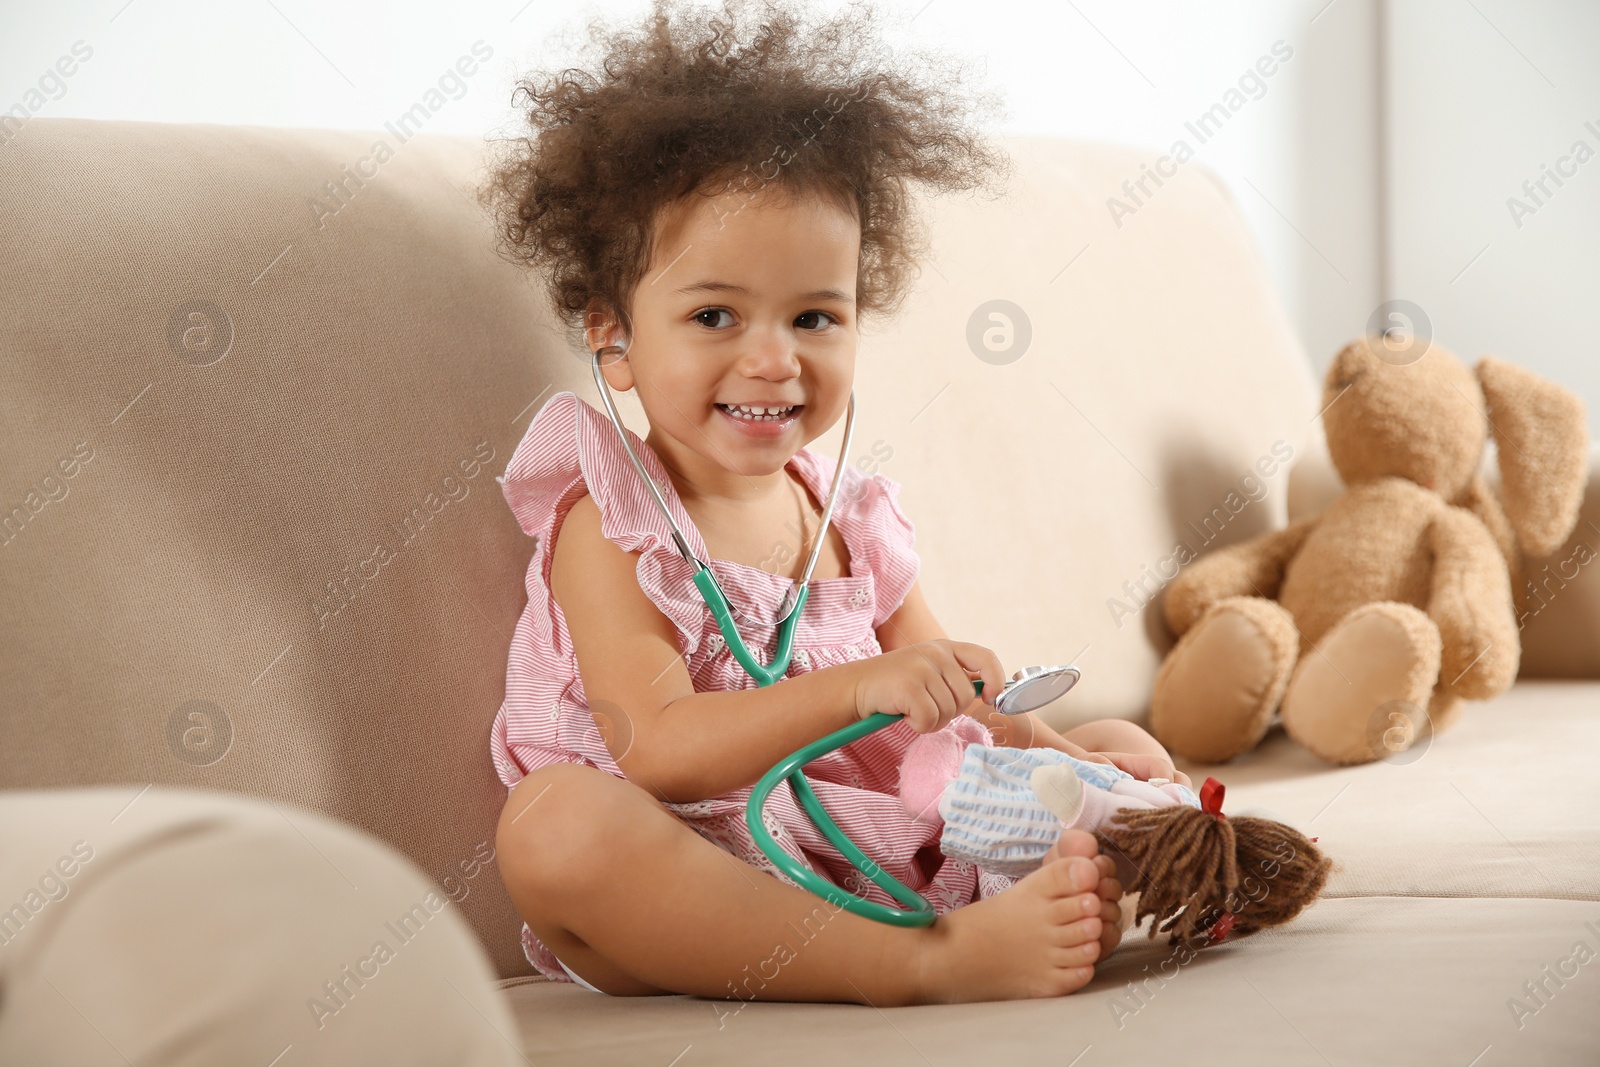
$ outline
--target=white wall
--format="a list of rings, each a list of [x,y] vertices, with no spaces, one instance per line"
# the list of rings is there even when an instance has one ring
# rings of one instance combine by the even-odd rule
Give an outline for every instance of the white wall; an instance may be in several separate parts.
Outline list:
[[[987,55],[989,76],[1004,88],[1012,106],[1011,131],[1120,142],[1148,148],[1154,160],[1182,139],[1225,180],[1258,239],[1265,260],[1312,360],[1320,368],[1360,329],[1379,300],[1376,62],[1370,47],[1376,20],[1371,0],[1186,3],[1170,0],[1132,4],[1083,0],[1072,5],[1004,0],[978,5],[935,2],[915,20],[930,41]],[[1220,100],[1279,40],[1292,54],[1204,144],[1186,128]],[[975,6],[993,14],[973,18]]]
[[[1435,338],[1467,359],[1488,352],[1528,367],[1585,396],[1593,439],[1600,440],[1600,55],[1600,5],[1580,0],[1513,3],[1508,0],[1409,0],[1389,6],[1391,111],[1387,148],[1392,218],[1388,271],[1393,294],[1415,301],[1431,319]],[[1558,166],[1570,175],[1549,179],[1530,195],[1522,189]],[[1587,163],[1569,157],[1580,140],[1587,148]],[[1507,205],[1514,198],[1534,210],[1531,215]]]
[[[1599,151],[1600,127],[1600,5],[1573,0],[1515,4],[1510,0],[1226,0],[1201,4],[1171,0],[880,0],[900,44],[951,50],[977,59],[1010,108],[1002,131],[1116,141],[1148,148],[1153,160],[1182,138],[1225,179],[1253,229],[1287,308],[1318,371],[1387,298],[1406,297],[1426,310],[1436,339],[1470,360],[1485,350],[1522,363],[1584,393],[1600,428],[1600,368],[1594,329],[1600,278],[1600,158],[1588,163],[1518,229],[1504,202],[1582,138]],[[472,78],[450,83],[429,131],[475,134],[517,130],[509,99],[516,71],[562,56],[560,37],[590,15],[625,16],[645,10],[638,0],[597,3],[268,0],[224,6],[189,0],[107,0],[49,5],[8,3],[0,11],[0,110],[19,104],[45,114],[197,122],[374,128],[411,107],[478,43],[493,56]],[[1184,127],[1213,105],[1279,40],[1293,53],[1204,145]],[[79,41],[92,55],[57,83],[46,72]]]

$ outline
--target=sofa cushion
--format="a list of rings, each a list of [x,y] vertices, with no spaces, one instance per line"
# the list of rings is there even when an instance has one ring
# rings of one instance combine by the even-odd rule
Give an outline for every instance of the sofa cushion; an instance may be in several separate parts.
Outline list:
[[[1212,774],[1227,785],[1224,813],[1256,813],[1285,822],[1312,836],[1338,863],[1323,892],[1329,896],[1542,897],[1600,901],[1600,775],[1593,770],[1594,754],[1600,751],[1600,683],[1525,679],[1493,701],[1467,703],[1453,726],[1382,762],[1335,768],[1319,760],[1275,726],[1259,748],[1222,767],[1178,763],[1197,782]]]
[[[1105,198],[1146,161],[1137,150],[1038,138],[1007,140],[1018,166],[1015,181],[1003,199],[932,201],[932,258],[905,313],[882,335],[864,340],[856,374],[862,409],[856,448],[865,459],[893,450],[881,469],[904,484],[901,501],[917,530],[923,588],[948,634],[995,648],[1008,672],[1029,664],[1078,662],[1085,674],[1070,696],[1040,712],[1051,725],[1145,712],[1155,670],[1171,641],[1153,598],[1188,555],[1243,540],[1285,524],[1287,467],[1318,427],[1310,363],[1282,312],[1247,224],[1222,182],[1198,164],[1183,168],[1132,216],[1113,223]],[[1012,346],[988,352],[984,337]]]
[[[1323,899],[1293,925],[1187,955],[1141,937],[1124,942],[1088,986],[1067,997],[1029,1001],[889,1008],[672,997],[611,998],[568,983],[528,982],[507,989],[529,1059],[545,1067],[607,1067],[648,1063],[732,1064],[837,1062],[843,1049],[855,1061],[915,1065],[969,1062],[1035,1064],[1159,1063],[1175,1059],[1240,1067],[1340,1063],[1374,1065],[1528,1063],[1548,1067],[1590,1067],[1595,1061],[1595,1019],[1600,1002],[1600,902],[1571,900],[1414,898]],[[1535,1001],[1523,983],[1544,981],[1548,994]]]

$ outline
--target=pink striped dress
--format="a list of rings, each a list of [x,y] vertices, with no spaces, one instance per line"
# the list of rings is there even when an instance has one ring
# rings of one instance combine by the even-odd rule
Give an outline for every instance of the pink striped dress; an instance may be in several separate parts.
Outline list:
[[[496,771],[509,790],[529,772],[557,762],[579,762],[624,778],[591,717],[563,614],[550,591],[551,546],[568,509],[587,491],[600,507],[602,535],[638,557],[636,571],[641,589],[676,628],[680,650],[696,692],[756,688],[756,682],[738,665],[692,580],[693,566],[676,551],[668,525],[636,472],[606,415],[566,390],[545,402],[514,452],[500,484],[523,530],[538,540],[526,577],[527,600],[509,651],[506,696],[492,726],[491,754]],[[897,482],[848,468],[832,520],[850,552],[849,575],[815,580],[796,630],[789,676],[882,653],[874,630],[900,605],[917,576],[920,561],[913,548],[914,528],[896,504]],[[859,848],[903,883],[923,894],[940,915],[1009,887],[1016,879],[993,874],[939,852],[940,823],[918,823],[906,814],[896,794],[901,760],[917,733],[902,720],[806,765],[805,772],[822,804]],[[755,620],[772,618],[793,580],[750,565],[711,559],[659,458],[636,434],[626,431],[641,461],[659,486],[694,555],[711,566],[731,603],[749,616],[739,624],[746,643],[761,662],[771,662],[778,627]],[[815,827],[786,786],[769,796],[765,824],[784,850],[826,878],[867,899],[898,907],[898,902],[854,868]],[[710,842],[793,885],[755,845],[744,819],[750,786],[714,798],[666,806]],[[826,501],[836,461],[803,448],[788,462],[819,501]],[[524,925],[521,937],[526,956],[540,973],[557,980],[571,980],[552,952]],[[993,744],[986,726],[962,714],[945,727],[977,743]]]

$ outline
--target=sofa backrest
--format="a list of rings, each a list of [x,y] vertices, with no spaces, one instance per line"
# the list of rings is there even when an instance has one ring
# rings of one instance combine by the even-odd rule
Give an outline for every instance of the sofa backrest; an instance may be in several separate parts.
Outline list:
[[[130,798],[151,782],[294,801],[368,829],[414,859],[464,909],[503,975],[526,973],[515,914],[493,869],[479,863],[505,795],[487,753],[531,548],[494,483],[543,398],[569,388],[598,406],[585,361],[566,347],[533,279],[494,256],[488,221],[471,197],[485,157],[479,138],[37,118],[0,150],[0,326],[6,342],[0,403],[7,445],[0,457],[0,677],[6,696],[4,788],[126,783]],[[1014,138],[1017,177],[1006,197],[929,202],[932,257],[901,317],[861,341],[855,462],[895,478],[917,534],[925,593],[950,636],[994,647],[1007,668],[1077,660],[1084,682],[1046,715],[1052,722],[1141,714],[1168,636],[1149,602],[1183,554],[1242,540],[1285,522],[1285,463],[1318,430],[1311,370],[1273,294],[1246,225],[1221,184],[1198,163],[1185,166],[1127,214],[1112,215],[1105,200],[1141,172],[1141,154],[1117,147]],[[811,446],[833,456],[842,425]],[[630,425],[643,432],[640,408],[624,397]]]

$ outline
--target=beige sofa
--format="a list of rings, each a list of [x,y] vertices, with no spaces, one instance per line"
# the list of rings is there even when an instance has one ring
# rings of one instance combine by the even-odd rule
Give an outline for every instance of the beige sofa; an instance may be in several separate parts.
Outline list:
[[[494,483],[540,402],[564,388],[597,403],[583,358],[565,347],[531,280],[495,257],[472,191],[484,153],[477,138],[34,119],[0,151],[4,451],[0,453],[0,674],[6,698],[0,829],[31,862],[141,795],[202,820],[210,803],[277,812],[278,845],[322,821],[352,829],[318,864],[375,836],[451,901],[440,937],[462,939],[484,982],[496,977],[528,1061],[545,1065],[868,1061],[1090,1064],[1179,1056],[1207,1063],[1600,1063],[1600,867],[1600,577],[1571,563],[1578,544],[1600,549],[1600,477],[1572,543],[1552,557],[1549,603],[1526,627],[1523,679],[1502,699],[1469,707],[1459,726],[1389,761],[1341,770],[1319,763],[1275,730],[1258,751],[1213,772],[1228,785],[1228,810],[1265,812],[1316,834],[1342,867],[1301,921],[1179,961],[1136,930],[1081,993],[1054,1001],[909,1008],[613,998],[538,978],[520,954],[519,921],[486,854],[504,794],[487,752],[530,547]],[[1017,179],[1005,198],[931,202],[932,257],[902,317],[862,339],[856,450],[903,485],[930,601],[951,636],[993,646],[1007,667],[1076,660],[1084,682],[1046,715],[1057,725],[1108,715],[1139,718],[1170,636],[1160,622],[1154,568],[1181,542],[1212,549],[1282,525],[1337,492],[1321,450],[1317,384],[1228,190],[1199,163],[1189,164],[1119,228],[1102,205],[1143,160],[1127,148],[1014,138]],[[216,863],[219,884],[183,913],[207,927],[218,972],[238,967],[222,917],[273,923],[275,906],[227,890],[232,865]],[[163,944],[150,912],[127,904],[93,952],[150,961],[140,981],[161,982]],[[443,1000],[393,1016],[391,1036],[443,1026]],[[16,901],[38,871],[0,863],[0,902]],[[63,939],[95,897],[87,889],[50,913]],[[0,979],[23,988],[21,940],[0,946]],[[284,900],[327,921],[325,901],[291,885]],[[1259,483],[1249,480],[1275,448],[1295,457]],[[991,352],[983,330],[1010,325],[1010,347]],[[161,872],[164,840],[150,840],[142,863]],[[0,1003],[0,1036],[23,1024]]]

